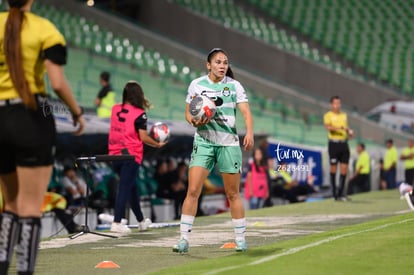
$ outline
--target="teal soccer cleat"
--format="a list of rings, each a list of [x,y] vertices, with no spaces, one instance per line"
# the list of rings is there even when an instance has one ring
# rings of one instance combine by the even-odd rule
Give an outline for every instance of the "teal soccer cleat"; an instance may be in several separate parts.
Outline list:
[[[237,240],[236,242],[236,246],[235,250],[238,252],[245,252],[247,249],[247,245],[245,240]]]
[[[176,252],[181,254],[183,253],[187,253],[189,250],[189,245],[188,241],[184,239],[180,239],[178,243],[178,244],[173,246],[173,252]]]

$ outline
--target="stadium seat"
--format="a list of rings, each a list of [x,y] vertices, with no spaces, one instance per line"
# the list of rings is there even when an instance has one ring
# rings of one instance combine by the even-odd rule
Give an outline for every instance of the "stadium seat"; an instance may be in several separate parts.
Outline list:
[[[248,2],[283,23],[300,32],[341,56],[380,81],[387,82],[407,95],[412,93],[413,79],[407,79],[402,75],[408,70],[412,76],[411,68],[414,62],[414,52],[406,49],[411,48],[414,26],[414,18],[413,1],[395,1],[391,0],[377,1],[368,0],[356,1],[321,1],[317,0],[303,1],[280,0],[276,1],[260,0],[248,0]],[[325,62],[321,61],[332,68],[330,61]]]

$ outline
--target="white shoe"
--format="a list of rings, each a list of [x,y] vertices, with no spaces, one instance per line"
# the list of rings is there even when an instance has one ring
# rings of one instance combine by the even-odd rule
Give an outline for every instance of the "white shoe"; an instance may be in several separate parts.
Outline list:
[[[131,233],[131,229],[127,226],[120,223],[115,223],[114,221],[111,225],[110,231],[113,232],[126,234]]]
[[[110,214],[104,213],[100,213],[102,214],[99,214],[98,218],[103,222],[109,223],[113,223],[114,219],[114,216]],[[121,219],[121,223],[122,225],[126,225],[128,224],[128,220],[126,219]]]
[[[409,191],[411,192],[406,192],[404,195],[405,198],[408,205],[411,210],[414,210],[414,208],[412,196],[413,195],[412,192],[414,191]]]
[[[139,222],[139,226],[138,224],[140,230],[143,231],[147,230],[150,224],[151,226],[152,222],[151,219],[147,218],[146,217],[143,221]]]

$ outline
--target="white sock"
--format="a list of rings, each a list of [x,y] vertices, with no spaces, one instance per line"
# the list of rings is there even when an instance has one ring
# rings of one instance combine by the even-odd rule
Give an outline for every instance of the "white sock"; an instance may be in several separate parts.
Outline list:
[[[243,240],[245,240],[246,224],[246,219],[244,218],[240,218],[242,219],[232,219],[232,220],[234,227],[235,237],[236,241]]]
[[[188,240],[189,238],[189,233],[191,232],[195,217],[193,216],[181,214],[180,231],[180,238],[183,239]]]

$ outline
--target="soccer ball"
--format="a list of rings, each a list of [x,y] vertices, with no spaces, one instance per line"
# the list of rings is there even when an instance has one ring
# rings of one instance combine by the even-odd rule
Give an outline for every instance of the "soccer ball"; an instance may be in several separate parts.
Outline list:
[[[192,118],[197,119],[207,118],[211,119],[215,115],[216,111],[216,106],[214,102],[208,97],[203,95],[196,95],[191,101],[189,105],[190,111]]]
[[[151,127],[150,132],[150,136],[154,139],[160,142],[165,142],[169,139],[170,135],[170,130],[167,124],[166,124],[162,122],[157,122]]]

